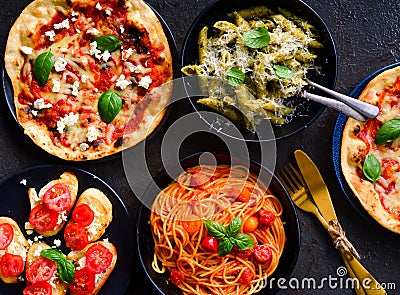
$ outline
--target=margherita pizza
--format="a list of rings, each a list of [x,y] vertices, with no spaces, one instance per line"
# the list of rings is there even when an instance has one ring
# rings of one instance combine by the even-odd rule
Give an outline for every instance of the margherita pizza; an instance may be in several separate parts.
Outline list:
[[[39,146],[48,152],[61,158],[69,160],[89,160],[104,157],[136,144],[147,136],[158,124],[169,101],[172,88],[168,82],[172,79],[172,61],[167,39],[156,16],[150,8],[140,0],[36,0],[26,7],[10,30],[5,56],[5,64],[7,72],[12,81],[17,118],[27,135]]]
[[[396,233],[400,233],[400,66],[382,73],[371,80],[358,99],[379,106],[380,112],[376,118],[362,122],[349,118],[346,124],[343,133],[341,152],[341,163],[343,173],[350,187],[368,213],[383,226]]]

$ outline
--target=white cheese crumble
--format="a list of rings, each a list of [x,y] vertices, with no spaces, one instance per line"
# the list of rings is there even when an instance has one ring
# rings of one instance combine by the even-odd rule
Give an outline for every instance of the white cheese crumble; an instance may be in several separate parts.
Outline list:
[[[99,35],[100,33],[100,31],[95,28],[90,28],[92,29],[89,29],[86,31],[87,33],[92,35],[95,36]]]
[[[69,29],[70,27],[70,25],[68,19],[64,19],[61,23],[58,23],[53,25],[54,29],[62,29],[64,28]]]
[[[79,87],[80,85],[78,81],[75,81],[72,86],[72,95],[77,96],[78,96],[79,91]]]
[[[107,62],[111,56],[110,52],[107,50],[105,50],[102,55],[101,57],[104,62]]]
[[[57,248],[61,246],[61,240],[59,239],[55,239],[53,242],[53,243]]]
[[[97,50],[97,43],[98,42],[94,41],[90,43],[90,47],[89,54],[93,56],[93,55],[96,56],[101,54],[101,52],[98,48]]]
[[[144,76],[144,78],[143,76],[139,82],[138,86],[140,86],[146,89],[148,89],[150,85],[152,82],[152,80],[150,76]]]
[[[84,268],[86,264],[86,257],[84,256],[78,260],[77,263],[76,270],[78,270]]]
[[[60,47],[60,52],[66,54],[64,53],[68,53],[69,49],[68,51],[68,48],[62,47],[61,49]]]
[[[38,110],[49,108],[51,108],[53,104],[49,103],[46,104],[43,98],[38,98],[40,99],[36,99],[33,104],[33,107]]]
[[[147,69],[142,66],[143,65],[138,65],[136,66],[129,62],[124,63],[127,65],[130,72],[135,73],[142,73]]]
[[[131,48],[127,48],[129,49],[124,50],[121,52],[122,56],[122,60],[127,60],[133,53],[133,49]]]
[[[79,13],[75,11],[72,11],[71,14],[71,16],[75,17],[79,16]]]
[[[95,7],[97,10],[102,10],[102,6],[101,5],[98,1]]]
[[[28,46],[20,46],[20,48],[21,52],[22,52],[27,55],[29,55],[33,53],[33,48],[32,48]]]
[[[106,9],[105,12],[105,13],[107,16],[111,16],[112,12],[110,9]]]
[[[61,224],[63,221],[67,221],[67,218],[66,211],[63,211],[59,213],[58,216],[57,225]]]
[[[81,143],[80,146],[80,150],[82,151],[86,151],[89,147],[90,146],[86,143]]]
[[[30,225],[30,222],[25,222],[24,228],[27,230],[31,230],[35,228],[34,227],[31,223]]]
[[[118,87],[122,90],[126,89],[126,87],[130,85],[131,83],[132,85],[132,81],[127,80],[125,79],[125,75],[123,74],[121,74],[117,80],[116,83],[116,87]]]
[[[66,127],[75,125],[78,121],[79,117],[79,114],[75,114],[72,112],[70,112],[70,113],[61,118],[58,122],[57,120],[57,129],[59,133],[63,133]]]
[[[26,186],[27,184],[27,180],[26,179],[22,179],[20,182],[20,184]]]
[[[38,111],[36,110],[31,110],[32,115],[36,117],[38,115]]]
[[[89,126],[87,130],[87,132],[86,136],[89,142],[93,142],[94,141],[98,138],[100,134],[97,128],[92,126]]]
[[[109,241],[109,239],[108,238],[104,238],[103,241],[108,243]]]
[[[86,83],[89,78],[89,76],[85,74],[82,74],[81,79],[82,82],[85,83]]]
[[[49,31],[45,32],[45,36],[46,36],[48,37],[50,41],[54,41],[54,38],[56,34],[55,34],[54,30]]]
[[[121,34],[123,34],[125,30],[125,29],[121,24],[120,29]]]
[[[57,72],[61,72],[65,70],[67,63],[67,62],[64,58],[60,57],[58,57],[54,64],[54,68]]]
[[[57,93],[60,91],[61,87],[61,82],[58,80],[53,78],[52,81],[53,83],[52,92]]]
[[[41,245],[38,245],[37,249],[33,252],[33,256],[36,256],[34,257],[39,256],[40,256],[41,252],[43,249]]]

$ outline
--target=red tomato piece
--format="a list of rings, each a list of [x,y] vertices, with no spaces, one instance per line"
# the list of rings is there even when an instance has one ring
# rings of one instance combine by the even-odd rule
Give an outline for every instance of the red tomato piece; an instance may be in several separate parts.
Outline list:
[[[238,281],[241,284],[249,284],[254,278],[254,273],[247,267],[246,266]]]
[[[95,274],[86,268],[82,268],[82,269],[76,271],[74,277],[74,279],[71,285],[69,285],[69,289],[79,295],[84,295],[89,294],[94,290],[95,286]]]
[[[245,222],[243,226],[243,231],[249,233],[256,231],[258,227],[258,218],[255,216],[250,216]]]
[[[176,269],[172,269],[170,272],[169,281],[171,281],[175,286],[179,286],[185,279],[185,277],[183,273]]]
[[[64,234],[64,238],[66,243],[67,244],[65,245],[73,250],[81,250],[89,244],[87,230],[83,227],[82,227],[77,224],[69,224],[65,229]]]
[[[27,286],[23,291],[23,295],[51,295],[52,293],[52,286],[47,282],[39,282]]]
[[[14,230],[12,226],[8,223],[2,223],[4,224],[0,224],[0,250],[4,250],[5,249],[9,246],[13,239],[14,235]]]
[[[274,222],[276,217],[274,213],[268,210],[261,210],[257,213],[259,214],[259,222],[263,225],[268,227],[272,226]]]
[[[57,183],[52,186],[44,193],[43,197],[43,201],[47,206],[48,208],[58,212],[66,210],[71,204],[71,195],[70,190],[68,185],[61,183]]]
[[[0,269],[1,273],[4,278],[13,277],[17,276],[22,273],[22,272],[24,268],[24,262],[21,256],[8,253],[6,253],[1,257],[0,264]]]
[[[94,213],[92,209],[86,204],[80,204],[73,209],[72,216],[73,220],[81,226],[84,227],[89,226],[92,222],[94,218]]]
[[[211,252],[216,253],[218,252],[218,244],[217,239],[211,236],[206,236],[203,240],[201,244],[204,249]]]
[[[235,250],[234,255],[237,257],[242,259],[245,260],[249,257],[254,254],[254,247],[252,248],[244,250],[236,249]]]
[[[39,282],[46,281],[50,280],[56,270],[56,263],[44,257],[40,257],[31,264],[26,270],[26,277],[29,282],[34,283]]]
[[[190,235],[199,231],[200,230],[203,223],[203,221],[196,215],[189,215],[188,218],[188,220],[182,221],[182,225],[184,228]]]
[[[85,266],[91,271],[97,274],[98,274],[105,270],[109,267],[111,263],[113,258],[113,254],[107,248],[100,244],[96,244],[89,247],[86,253],[86,264]]]
[[[29,218],[29,221],[34,227],[35,228],[39,230],[53,230],[57,224],[58,218],[58,214],[56,211],[49,209],[46,205],[42,204],[39,204],[31,210]]]
[[[258,245],[254,247],[254,256],[256,260],[260,263],[266,263],[271,262],[272,258],[272,252],[271,248],[267,245]]]

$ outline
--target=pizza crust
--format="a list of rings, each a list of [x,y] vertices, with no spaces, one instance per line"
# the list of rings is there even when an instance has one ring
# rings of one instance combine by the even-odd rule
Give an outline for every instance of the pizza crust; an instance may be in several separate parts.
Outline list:
[[[17,95],[23,91],[24,84],[19,77],[26,57],[20,50],[21,46],[33,46],[32,41],[29,37],[33,35],[39,27],[49,22],[57,11],[67,14],[71,7],[68,3],[88,3],[96,5],[97,1],[83,0],[79,1],[73,0],[35,0],[26,7],[15,22],[10,31],[6,47],[5,60],[5,68],[12,82],[17,119],[24,130],[25,134],[29,136],[35,144],[51,154],[66,160],[79,161],[99,159],[131,147],[145,139],[159,124],[163,117],[172,93],[172,79],[172,59],[169,46],[161,24],[151,8],[140,0],[125,0],[126,6],[129,7],[128,20],[140,27],[144,27],[147,31],[152,44],[156,47],[163,46],[164,66],[169,69],[170,75],[166,79],[166,83],[157,89],[152,90],[150,107],[154,109],[147,109],[135,132],[131,134],[125,134],[123,144],[102,144],[101,147],[85,150],[78,148],[71,149],[63,145],[54,143],[47,126],[29,118],[27,106],[19,103]]]
[[[363,141],[357,138],[356,133],[361,130],[366,123],[349,118],[346,123],[343,132],[341,150],[341,166],[343,174],[349,186],[364,208],[377,222],[386,228],[396,233],[400,233],[400,220],[388,212],[381,203],[380,197],[376,190],[372,182],[362,179],[357,174],[357,168],[362,168],[362,160],[366,153],[367,147]],[[388,70],[380,74],[369,82],[359,97],[360,100],[376,105],[380,107],[380,112],[376,118],[383,123],[390,119],[390,110],[386,106],[379,106],[379,95],[383,90],[393,85],[400,74],[400,67],[396,67]]]

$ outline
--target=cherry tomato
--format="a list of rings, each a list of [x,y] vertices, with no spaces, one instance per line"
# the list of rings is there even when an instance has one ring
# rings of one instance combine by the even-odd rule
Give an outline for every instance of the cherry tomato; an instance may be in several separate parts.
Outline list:
[[[87,230],[83,227],[82,227],[77,224],[69,224],[65,229],[64,233],[64,237],[66,244],[66,246],[72,249],[73,250],[81,250],[89,244]]]
[[[56,211],[49,209],[46,205],[42,204],[39,204],[31,210],[29,218],[29,222],[38,230],[53,230],[57,224],[58,218],[58,214]]]
[[[73,220],[83,227],[89,226],[92,222],[94,218],[94,213],[90,206],[86,204],[81,204],[77,206],[76,206],[72,213],[72,216]]]
[[[244,188],[241,192],[237,197],[237,201],[238,200],[242,202],[248,202],[250,200],[251,196],[251,192],[248,188]]]
[[[211,236],[206,236],[203,240],[201,244],[204,249],[211,252],[216,253],[218,252],[218,244],[217,239]]]
[[[199,231],[203,223],[203,222],[198,216],[194,215],[190,215],[188,219],[190,220],[188,220],[182,221],[182,225],[186,231],[190,234],[192,234]]]
[[[271,262],[272,258],[272,252],[271,248],[267,245],[256,245],[254,248],[254,256],[256,260],[260,263],[267,263]]]
[[[183,273],[176,269],[172,269],[170,272],[169,281],[171,281],[175,286],[179,286],[185,279],[185,277]]]
[[[258,218],[255,216],[250,216],[245,222],[243,226],[243,231],[249,233],[254,232],[258,227]]]
[[[259,216],[259,222],[263,225],[268,227],[272,226],[275,220],[275,216],[276,217],[274,213],[268,210],[261,210],[258,212]]]
[[[254,273],[247,267],[246,266],[238,281],[241,284],[249,284],[254,278]]]
[[[105,270],[109,267],[111,263],[113,258],[113,254],[107,248],[100,244],[96,244],[89,247],[86,253],[86,267],[91,271],[97,274],[98,274]]]
[[[254,251],[254,247],[249,249],[243,250],[237,249],[237,248],[235,249],[234,254],[235,256],[244,260],[245,260],[252,255],[253,255]]]
[[[23,291],[23,295],[51,295],[52,293],[52,286],[47,282],[36,282],[38,283],[31,284],[26,287]]]
[[[12,226],[8,223],[2,223],[4,224],[0,224],[0,250],[4,250],[9,246],[13,239],[14,234],[14,230]]]
[[[48,208],[58,212],[65,210],[71,205],[71,194],[68,185],[61,183],[57,183],[52,186],[44,193],[43,197],[43,201],[47,206]]]
[[[27,267],[26,272],[26,277],[29,282],[33,283],[50,280],[56,270],[56,263],[44,257],[40,257]]]
[[[8,253],[6,253],[1,257],[0,264],[0,270],[3,277],[5,278],[18,276],[23,271],[24,267],[24,262],[21,256]]]
[[[86,268],[82,268],[82,269],[76,271],[74,277],[74,279],[71,285],[69,285],[69,289],[79,295],[84,295],[89,294],[94,290],[95,286],[95,274]]]

